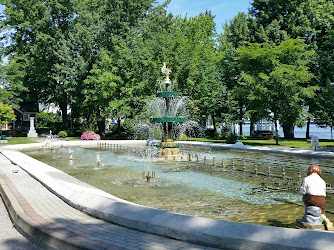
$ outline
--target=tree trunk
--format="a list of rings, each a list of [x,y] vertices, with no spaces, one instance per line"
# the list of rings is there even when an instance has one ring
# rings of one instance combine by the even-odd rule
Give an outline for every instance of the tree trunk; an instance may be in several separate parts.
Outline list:
[[[292,124],[283,124],[283,128],[284,138],[287,139],[293,139],[294,137],[294,125]]]
[[[240,129],[239,132],[240,136],[242,136],[243,132],[243,124],[242,120],[239,124]]]
[[[94,116],[93,112],[91,108],[90,107],[88,111],[87,122],[87,126],[90,130],[94,131]]]
[[[101,117],[101,110],[99,107],[97,110],[96,118],[97,116],[97,121],[98,131],[99,135],[104,136],[105,134],[105,119]]]
[[[306,134],[306,139],[310,139],[310,124],[311,120],[309,116],[307,119]]]
[[[213,124],[213,129],[214,131],[213,136],[215,136],[216,132],[216,125],[215,118],[214,114],[211,115]]]
[[[68,127],[68,123],[67,120],[68,116],[67,109],[68,101],[68,97],[66,91],[63,90],[62,93],[62,97],[59,105],[62,113],[62,126],[65,131]]]
[[[105,124],[105,120],[103,119],[102,121],[98,121],[97,123],[98,129],[100,135],[103,136],[105,135],[105,128],[106,128]]]
[[[240,118],[239,127],[240,127],[239,131],[239,135],[242,136],[242,134],[243,130],[242,132],[243,120],[244,113],[243,109],[243,105],[241,105],[240,107],[240,111],[239,115],[240,113]]]
[[[250,131],[250,136],[254,136],[255,132],[255,128],[254,124],[255,126],[254,122],[251,121],[250,124],[250,129],[249,133]]]
[[[67,109],[67,102],[63,102],[59,105],[61,110],[62,116],[62,126],[65,131],[68,127],[67,118],[68,118]]]
[[[120,137],[121,133],[121,119],[119,116],[117,119],[117,133]]]

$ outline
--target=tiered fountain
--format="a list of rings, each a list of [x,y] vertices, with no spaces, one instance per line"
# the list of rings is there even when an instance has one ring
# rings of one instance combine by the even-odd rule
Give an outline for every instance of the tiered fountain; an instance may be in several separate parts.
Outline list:
[[[158,147],[160,150],[160,156],[168,160],[176,160],[180,159],[180,153],[179,146],[173,141],[172,134],[173,124],[177,124],[185,122],[185,118],[181,116],[178,116],[178,105],[174,105],[180,98],[179,93],[173,90],[173,86],[169,78],[170,70],[167,68],[165,62],[162,68],[162,73],[166,75],[166,78],[162,82],[161,91],[157,92],[156,96],[160,103],[163,103],[162,108],[159,113],[160,117],[154,117],[150,118],[150,123],[156,123],[161,124],[163,129],[163,133],[161,143]]]

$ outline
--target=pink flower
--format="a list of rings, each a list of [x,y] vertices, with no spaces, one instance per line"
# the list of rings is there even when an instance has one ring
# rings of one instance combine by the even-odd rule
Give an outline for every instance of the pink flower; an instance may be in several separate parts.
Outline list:
[[[84,132],[81,136],[81,140],[100,140],[100,135],[95,133],[96,132],[91,131],[88,131]]]

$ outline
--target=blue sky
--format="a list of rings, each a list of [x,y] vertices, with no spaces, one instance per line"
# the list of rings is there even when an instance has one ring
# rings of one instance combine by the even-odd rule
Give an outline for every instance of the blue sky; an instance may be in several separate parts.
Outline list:
[[[248,8],[250,7],[250,3],[253,0],[172,0],[167,9],[170,12],[175,15],[181,15],[183,18],[187,13],[188,17],[193,17],[206,10],[210,10],[215,17],[216,27],[218,32],[222,32],[222,26],[225,22],[230,20],[240,12],[248,12]],[[157,2],[161,4],[166,0],[157,0]],[[0,5],[0,10],[1,12],[5,6]]]
[[[222,32],[222,26],[225,22],[230,20],[240,12],[248,13],[248,8],[250,8],[250,4],[251,0],[172,0],[167,9],[167,11],[175,15],[180,15],[183,17],[187,14],[188,17],[193,17],[206,10],[210,10],[212,14],[216,16],[215,19],[217,31],[220,33]],[[166,1],[164,0],[156,0],[160,4]]]
[[[187,14],[188,17],[193,17],[206,10],[210,10],[213,15],[215,15],[216,28],[219,33],[222,33],[222,26],[225,22],[230,20],[240,12],[244,12],[247,13],[250,7],[250,3],[253,0],[171,0],[171,2],[168,6],[167,11],[175,15],[180,15],[183,17]],[[160,4],[164,3],[166,0],[155,0]],[[0,4],[0,12],[4,10],[4,6]]]

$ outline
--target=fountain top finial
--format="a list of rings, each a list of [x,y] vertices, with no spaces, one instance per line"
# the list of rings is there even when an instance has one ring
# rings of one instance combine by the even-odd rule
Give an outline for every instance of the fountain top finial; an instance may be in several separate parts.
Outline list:
[[[164,61],[161,71],[163,74],[166,74],[166,80],[165,78],[164,83],[171,83],[169,77],[169,76],[172,71],[166,67],[166,63]]]

